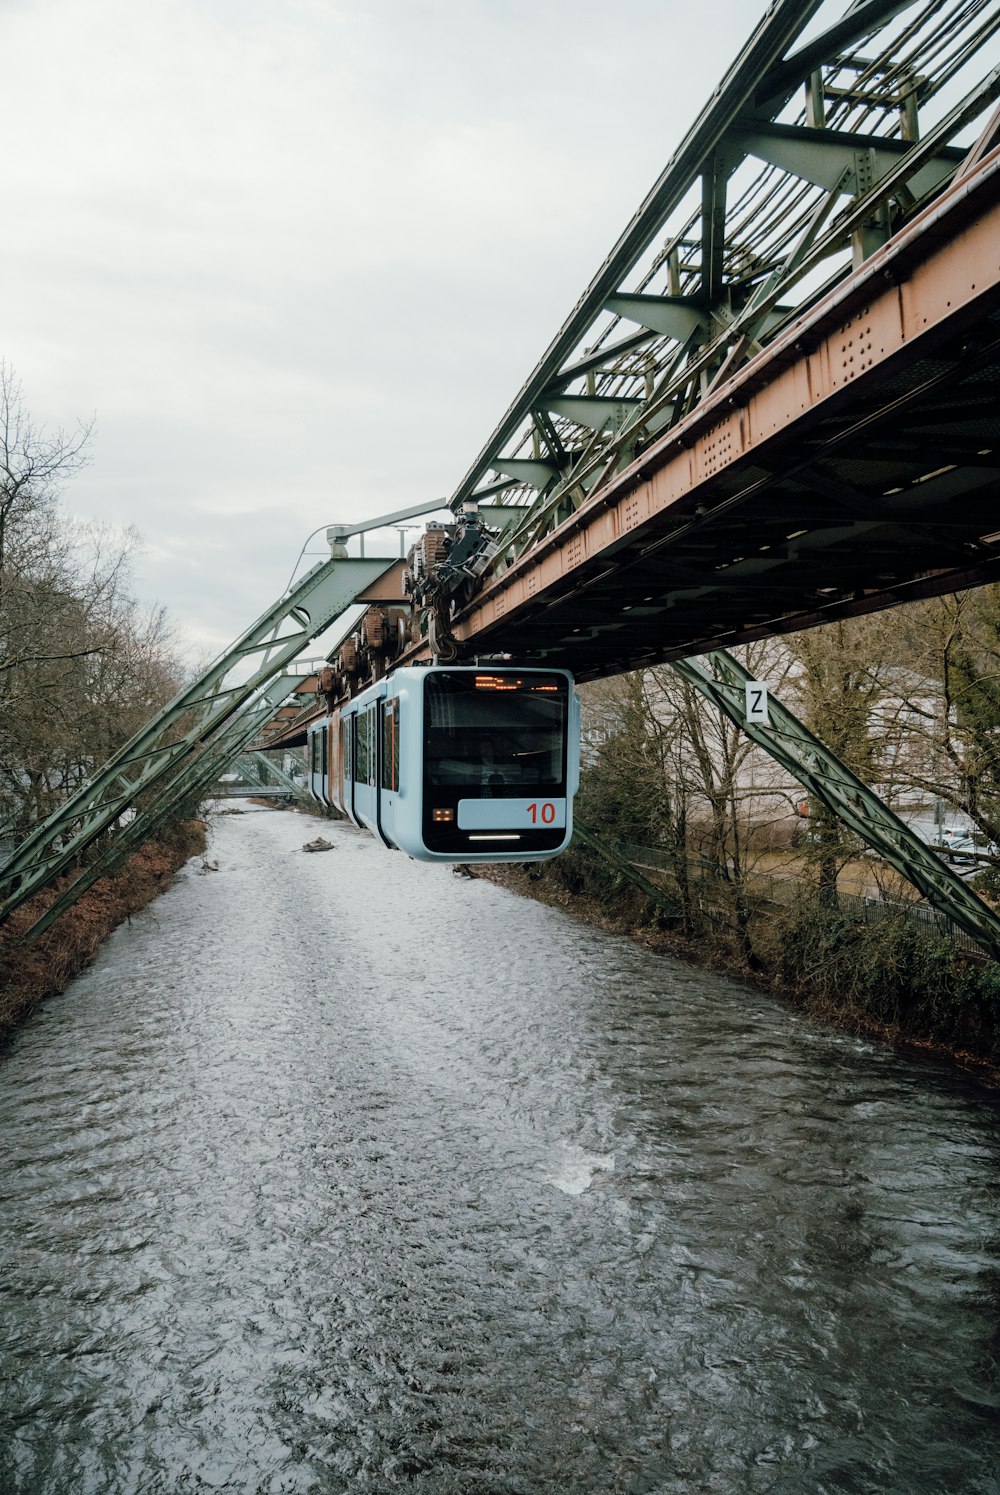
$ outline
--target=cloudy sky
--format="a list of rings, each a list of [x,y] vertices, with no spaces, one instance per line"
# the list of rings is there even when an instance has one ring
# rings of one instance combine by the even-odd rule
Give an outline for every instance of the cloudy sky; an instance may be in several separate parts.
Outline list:
[[[760,15],[764,0],[620,0],[614,10],[596,0],[72,0],[0,0],[6,147],[0,356],[17,371],[32,415],[52,428],[97,417],[89,468],[66,489],[66,506],[79,515],[137,527],[145,538],[137,587],[169,607],[193,650],[217,652],[281,592],[307,533],[322,524],[377,515],[452,491]]]

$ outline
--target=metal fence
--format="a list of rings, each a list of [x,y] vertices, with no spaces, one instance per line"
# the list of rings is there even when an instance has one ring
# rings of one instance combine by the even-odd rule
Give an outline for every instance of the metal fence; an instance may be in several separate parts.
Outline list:
[[[982,958],[985,952],[973,938],[945,914],[923,901],[895,901],[838,891],[834,906],[838,911],[867,925],[874,925],[889,919],[904,919],[926,931],[951,940],[957,952]],[[744,875],[743,884],[746,893],[755,900],[787,907],[794,902],[803,885],[798,879],[753,872]],[[618,841],[610,843],[621,857],[640,869],[662,872],[676,882],[676,857],[670,850],[662,847],[646,847]],[[688,858],[686,875],[702,899],[709,888],[720,889],[726,884],[716,865],[699,858]]]

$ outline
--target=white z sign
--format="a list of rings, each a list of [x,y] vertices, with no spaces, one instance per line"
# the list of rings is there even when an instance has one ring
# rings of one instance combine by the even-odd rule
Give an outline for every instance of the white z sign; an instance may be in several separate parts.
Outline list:
[[[745,691],[746,706],[745,711],[745,719],[748,724],[758,724],[769,725],[768,700],[768,694],[766,685],[758,681],[746,682]]]

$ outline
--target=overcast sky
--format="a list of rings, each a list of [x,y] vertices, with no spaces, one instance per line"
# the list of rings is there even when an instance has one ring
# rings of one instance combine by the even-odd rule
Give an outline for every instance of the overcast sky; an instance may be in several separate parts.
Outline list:
[[[761,14],[764,0],[622,0],[614,7],[587,0],[0,0],[5,126],[1,355],[19,374],[32,415],[52,427],[97,417],[89,468],[65,489],[72,512],[140,529],[145,543],[137,578],[142,597],[167,604],[193,648],[218,652],[280,594],[306,534],[325,522],[376,515],[452,491]]]

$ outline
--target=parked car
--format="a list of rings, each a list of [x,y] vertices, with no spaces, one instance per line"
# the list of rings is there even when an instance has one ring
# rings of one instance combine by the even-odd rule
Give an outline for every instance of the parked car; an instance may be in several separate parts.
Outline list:
[[[997,857],[998,850],[995,844],[989,841],[979,833],[966,831],[958,834],[945,834],[931,843],[952,863],[970,864]]]

